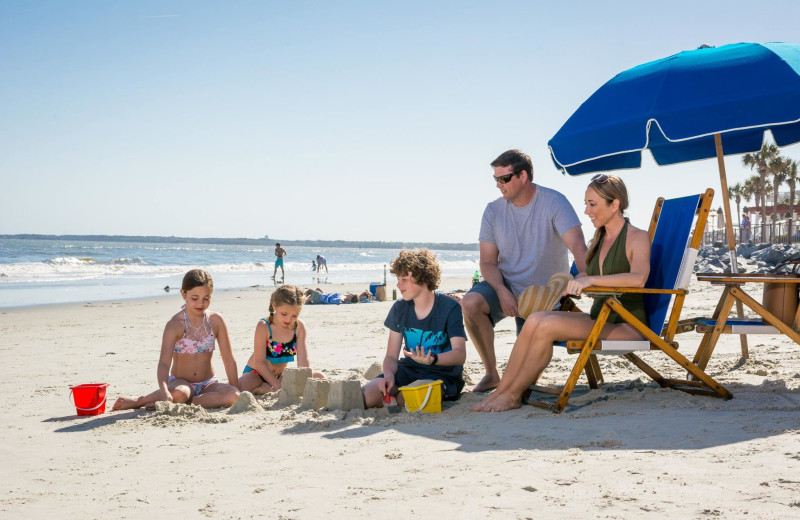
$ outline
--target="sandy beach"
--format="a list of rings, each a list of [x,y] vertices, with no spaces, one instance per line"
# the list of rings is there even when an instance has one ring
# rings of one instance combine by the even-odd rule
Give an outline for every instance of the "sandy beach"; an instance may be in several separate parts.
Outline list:
[[[161,334],[166,320],[180,308],[181,297],[176,291],[158,298],[12,309],[0,312],[0,363],[4,368],[0,386],[3,395],[0,488],[0,515],[4,518],[358,518],[414,517],[501,518],[797,518],[800,514],[800,346],[776,336],[750,336],[751,359],[740,360],[738,337],[723,337],[707,371],[735,394],[729,402],[661,389],[623,359],[611,355],[600,359],[607,383],[602,389],[574,396],[566,412],[558,415],[531,406],[500,414],[475,413],[468,410],[482,396],[468,393],[437,415],[359,411],[304,410],[298,405],[280,406],[272,395],[257,399],[255,404],[207,412],[189,405],[156,412],[134,411],[110,412],[94,417],[78,417],[68,397],[71,384],[107,382],[110,403],[119,395],[139,395],[153,390]],[[305,306],[301,316],[308,328],[312,366],[334,379],[361,380],[366,369],[383,358],[387,334],[383,321],[392,301],[365,304]],[[225,315],[240,372],[251,351],[254,325],[266,312],[270,286],[215,293],[211,308]],[[720,290],[694,281],[684,316],[711,315]],[[558,351],[542,382],[553,385],[564,379],[575,358]],[[507,318],[498,326],[497,349],[502,368],[514,343],[513,321]],[[678,367],[660,353],[645,353],[645,359],[668,374],[679,375]],[[468,341],[467,375],[477,382],[483,371],[474,348]],[[681,351],[691,359],[701,336],[693,333],[678,336]],[[469,279],[446,278],[441,289],[467,289]],[[364,290],[361,286],[327,285],[324,290]],[[216,356],[217,374],[224,376],[221,360]]]

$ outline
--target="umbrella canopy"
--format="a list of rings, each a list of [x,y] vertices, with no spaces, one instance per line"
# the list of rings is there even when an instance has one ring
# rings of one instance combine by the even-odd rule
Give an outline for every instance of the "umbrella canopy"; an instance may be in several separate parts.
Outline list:
[[[641,167],[641,151],[649,148],[657,164],[664,165],[717,157],[714,134],[721,134],[725,154],[740,154],[758,151],[764,142],[764,130],[770,130],[779,147],[800,142],[800,44],[778,43],[739,43],[713,48],[704,48],[684,52],[632,68],[617,75],[599,89],[579,107],[548,143],[555,166],[569,175]]]

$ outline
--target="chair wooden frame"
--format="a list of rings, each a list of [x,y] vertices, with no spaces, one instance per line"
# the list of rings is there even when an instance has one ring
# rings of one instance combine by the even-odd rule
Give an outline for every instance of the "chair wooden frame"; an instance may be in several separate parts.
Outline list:
[[[695,198],[696,202],[694,233],[689,235],[686,250],[683,254],[680,273],[676,273],[670,278],[661,278],[665,273],[657,272],[660,262],[655,253],[651,254],[651,273],[645,288],[599,287],[588,287],[583,291],[588,294],[608,295],[589,335],[585,340],[567,341],[565,345],[569,353],[579,355],[564,386],[558,389],[533,385],[530,390],[559,396],[555,402],[527,399],[528,404],[549,409],[557,413],[564,410],[582,372],[586,375],[590,388],[596,389],[603,380],[596,354],[603,353],[604,342],[600,338],[611,311],[616,312],[622,320],[635,328],[646,339],[632,342],[605,341],[605,345],[612,344],[613,354],[622,355],[662,387],[668,387],[694,394],[708,395],[728,399],[733,396],[730,392],[677,351],[679,345],[674,340],[675,334],[694,330],[691,321],[681,321],[680,316],[688,290],[688,283],[713,199],[713,190],[709,189]],[[657,296],[664,295],[667,299],[661,300],[663,325],[648,326],[638,319],[619,303],[618,295],[634,293]],[[665,377],[632,352],[643,349],[660,350],[691,374],[694,379],[673,379]],[[655,239],[665,200],[658,198],[649,229],[651,244]],[[571,300],[565,299],[562,310],[580,312]],[[671,312],[666,316],[666,306],[672,300]],[[627,343],[636,344],[636,348],[626,350]]]
[[[760,334],[785,335],[800,345],[800,334],[787,325],[750,296],[740,286],[747,283],[762,283],[776,282],[794,284],[800,284],[800,278],[766,274],[740,274],[723,273],[719,274],[697,274],[697,280],[724,286],[723,292],[711,319],[698,324],[696,330],[704,335],[692,362],[704,371],[722,334]],[[744,304],[761,317],[760,321],[755,323],[729,317],[734,303]]]

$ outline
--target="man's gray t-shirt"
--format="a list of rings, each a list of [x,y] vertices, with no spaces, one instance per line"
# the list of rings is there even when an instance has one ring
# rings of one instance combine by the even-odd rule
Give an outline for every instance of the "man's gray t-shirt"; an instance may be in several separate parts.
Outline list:
[[[567,249],[561,237],[566,231],[580,224],[578,216],[564,195],[554,190],[536,184],[536,192],[531,202],[523,207],[518,207],[501,198],[489,203],[484,211],[478,241],[496,244],[499,251],[498,266],[504,278],[510,286],[513,294],[517,297],[530,285],[545,285],[553,274],[569,271]]]

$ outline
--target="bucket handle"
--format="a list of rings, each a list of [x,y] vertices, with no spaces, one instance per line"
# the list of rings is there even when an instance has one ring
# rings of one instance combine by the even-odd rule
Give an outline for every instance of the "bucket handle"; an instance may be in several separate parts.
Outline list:
[[[422,403],[418,409],[414,410],[409,410],[407,401],[405,401],[405,405],[406,411],[411,412],[418,412],[424,409],[424,408],[427,404],[432,392],[433,387],[434,385],[433,384],[429,384],[427,393]]]
[[[74,389],[70,388],[70,393],[68,397],[71,403],[75,406],[77,410],[84,411],[91,411],[99,409],[101,406],[105,405],[107,399],[107,395],[105,395],[101,403],[94,407],[90,408],[83,408],[77,407],[74,402],[73,395],[73,390]]]

